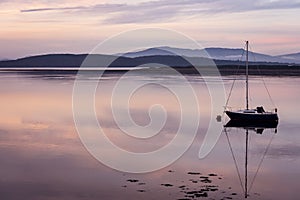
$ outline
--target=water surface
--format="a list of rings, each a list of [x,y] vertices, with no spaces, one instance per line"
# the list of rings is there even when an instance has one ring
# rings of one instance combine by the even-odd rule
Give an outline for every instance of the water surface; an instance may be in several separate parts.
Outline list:
[[[183,156],[170,166],[154,172],[143,174],[133,174],[116,171],[100,163],[90,155],[81,142],[75,128],[72,111],[72,92],[75,74],[40,74],[1,72],[0,77],[0,106],[1,110],[0,121],[0,194],[2,199],[184,199],[210,198],[215,199],[240,199],[244,197],[244,191],[245,175],[244,171],[245,153],[245,130],[233,128],[223,132],[212,152],[202,160],[197,157],[207,129],[207,125],[211,118],[211,104],[208,90],[203,78],[195,76],[186,77],[195,89],[199,104],[201,114],[200,125],[195,139],[191,147]],[[299,87],[300,77],[264,77],[265,81],[271,94],[275,105],[269,100],[260,77],[251,77],[251,105],[255,106],[263,104],[268,108],[278,107],[280,119],[276,134],[274,129],[269,129],[260,134],[250,130],[249,137],[249,148],[248,179],[249,199],[298,199],[298,189],[300,158],[300,136],[298,132],[300,125],[298,114],[299,109],[300,91]],[[107,137],[118,146],[126,150],[134,152],[146,152],[155,150],[167,144],[172,140],[180,122],[180,108],[175,96],[163,87],[156,84],[151,84],[138,90],[132,97],[129,103],[131,114],[134,121],[141,126],[147,125],[149,121],[148,108],[155,104],[162,104],[168,113],[168,118],[163,130],[157,135],[146,140],[133,138],[123,133],[114,122],[110,106],[110,100],[113,87],[120,75],[112,74],[101,79],[101,83],[96,92],[95,105],[98,119]],[[148,77],[144,75],[127,78],[124,84],[134,84],[151,80],[180,87],[180,83],[176,76],[159,75]],[[244,82],[243,77],[238,77],[230,104],[242,108],[244,104]],[[234,77],[228,76],[223,78],[227,93]],[[97,76],[81,77],[82,82],[87,83],[97,81]],[[196,191],[202,190],[202,195],[206,192],[208,197],[195,196]],[[215,84],[222,84],[213,77],[208,78]],[[123,159],[115,155],[110,155],[115,159]],[[109,155],[109,149],[105,149]]]

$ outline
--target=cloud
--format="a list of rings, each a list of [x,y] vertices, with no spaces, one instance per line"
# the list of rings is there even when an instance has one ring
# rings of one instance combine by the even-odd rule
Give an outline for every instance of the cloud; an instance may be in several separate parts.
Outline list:
[[[228,1],[222,0],[217,0],[210,4],[216,6],[209,11],[214,12],[244,12],[262,10],[283,9],[289,9],[300,8],[300,1],[298,0],[287,1],[271,0],[260,0],[244,1],[226,0]]]
[[[126,7],[127,6],[129,6],[126,4],[96,4],[98,5],[88,6],[81,6],[57,7],[48,7],[29,9],[23,9],[19,11],[22,12],[35,12],[52,11],[59,11],[72,10],[83,13],[96,13],[101,11],[106,13],[119,11]]]
[[[61,8],[42,8],[32,9],[28,9],[20,10],[20,12],[34,12],[49,11],[56,11],[69,10],[73,10],[84,9],[84,7],[63,7]]]
[[[55,11],[60,12],[68,10],[73,10],[72,14],[93,15],[105,16],[103,22],[109,24],[139,23],[170,21],[181,18],[205,14],[212,14],[233,13],[254,11],[261,10],[284,9],[291,9],[300,8],[300,1],[298,0],[291,1],[269,0],[255,0],[251,1],[233,0],[205,0],[201,1],[197,0],[164,0],[160,1],[156,0],[157,1],[150,1],[132,4],[121,3],[117,4],[99,4],[88,6],[64,7],[49,7],[29,9],[24,9],[20,11],[24,13],[33,12]]]

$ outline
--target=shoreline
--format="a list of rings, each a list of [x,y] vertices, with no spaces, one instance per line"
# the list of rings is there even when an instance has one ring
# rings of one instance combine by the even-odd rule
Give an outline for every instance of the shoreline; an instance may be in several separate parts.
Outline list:
[[[125,73],[129,71],[134,71],[137,73],[147,73],[147,70],[151,69],[151,72],[156,72],[163,75],[165,70],[164,67],[155,68],[147,67],[123,67],[95,68],[91,67],[89,68],[67,67],[12,67],[0,67],[0,73],[17,73],[52,74],[75,74],[79,71],[90,72],[104,71],[105,74],[113,73],[114,74],[121,74]],[[203,72],[202,76],[203,75],[213,76],[218,75],[224,76],[237,75],[245,75],[245,66],[227,66],[223,65],[221,66],[217,66],[218,72],[212,66],[202,67],[171,67],[178,72],[184,75],[200,75],[199,72]],[[274,66],[259,65],[255,66],[250,66],[249,75],[262,76],[300,76],[300,65],[289,66],[285,65]]]

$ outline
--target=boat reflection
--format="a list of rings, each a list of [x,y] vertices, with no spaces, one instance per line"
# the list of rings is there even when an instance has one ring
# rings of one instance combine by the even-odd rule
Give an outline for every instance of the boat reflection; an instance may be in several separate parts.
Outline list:
[[[225,124],[227,125],[224,125],[224,132],[226,135],[229,146],[232,156],[237,172],[240,183],[244,194],[244,198],[248,198],[256,177],[261,167],[261,165],[268,151],[274,137],[274,136],[277,132],[278,121],[263,122],[259,123],[260,122],[253,123],[250,121],[246,121],[230,120],[230,121]],[[252,138],[253,137],[260,136],[263,134],[264,130],[268,130],[266,129],[272,130],[270,131],[274,133],[270,140],[266,145],[266,147],[263,155],[262,158],[259,163],[253,178],[250,184],[249,186],[248,184],[248,166],[249,162],[248,160],[249,154],[248,156],[249,146],[249,135],[250,133]],[[245,133],[245,144],[244,173],[244,185],[242,182],[241,173],[240,173],[235,154],[234,154],[232,146],[229,138],[229,134],[232,130],[233,129],[238,129],[240,133]],[[257,133],[255,134],[251,134],[252,133]]]

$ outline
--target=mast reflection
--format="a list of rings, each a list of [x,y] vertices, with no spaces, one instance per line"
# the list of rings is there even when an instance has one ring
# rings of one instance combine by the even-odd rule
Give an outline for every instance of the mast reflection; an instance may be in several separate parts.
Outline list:
[[[254,123],[250,121],[246,121],[230,120],[230,121],[225,124],[227,125],[224,125],[224,132],[226,135],[229,146],[235,165],[244,195],[244,199],[249,197],[249,192],[251,189],[253,185],[255,179],[257,175],[263,161],[273,140],[274,136],[277,132],[278,121],[260,122],[256,122]],[[249,140],[249,134],[251,134],[251,132],[255,133],[258,135],[262,135],[265,129],[270,129],[274,134],[271,139],[269,143],[268,143],[263,156],[259,164],[253,179],[249,188],[248,184],[248,162]],[[236,160],[228,134],[233,129],[238,129],[244,131],[245,135],[245,161],[244,166],[245,170],[244,185],[242,183],[240,172],[239,172]]]

